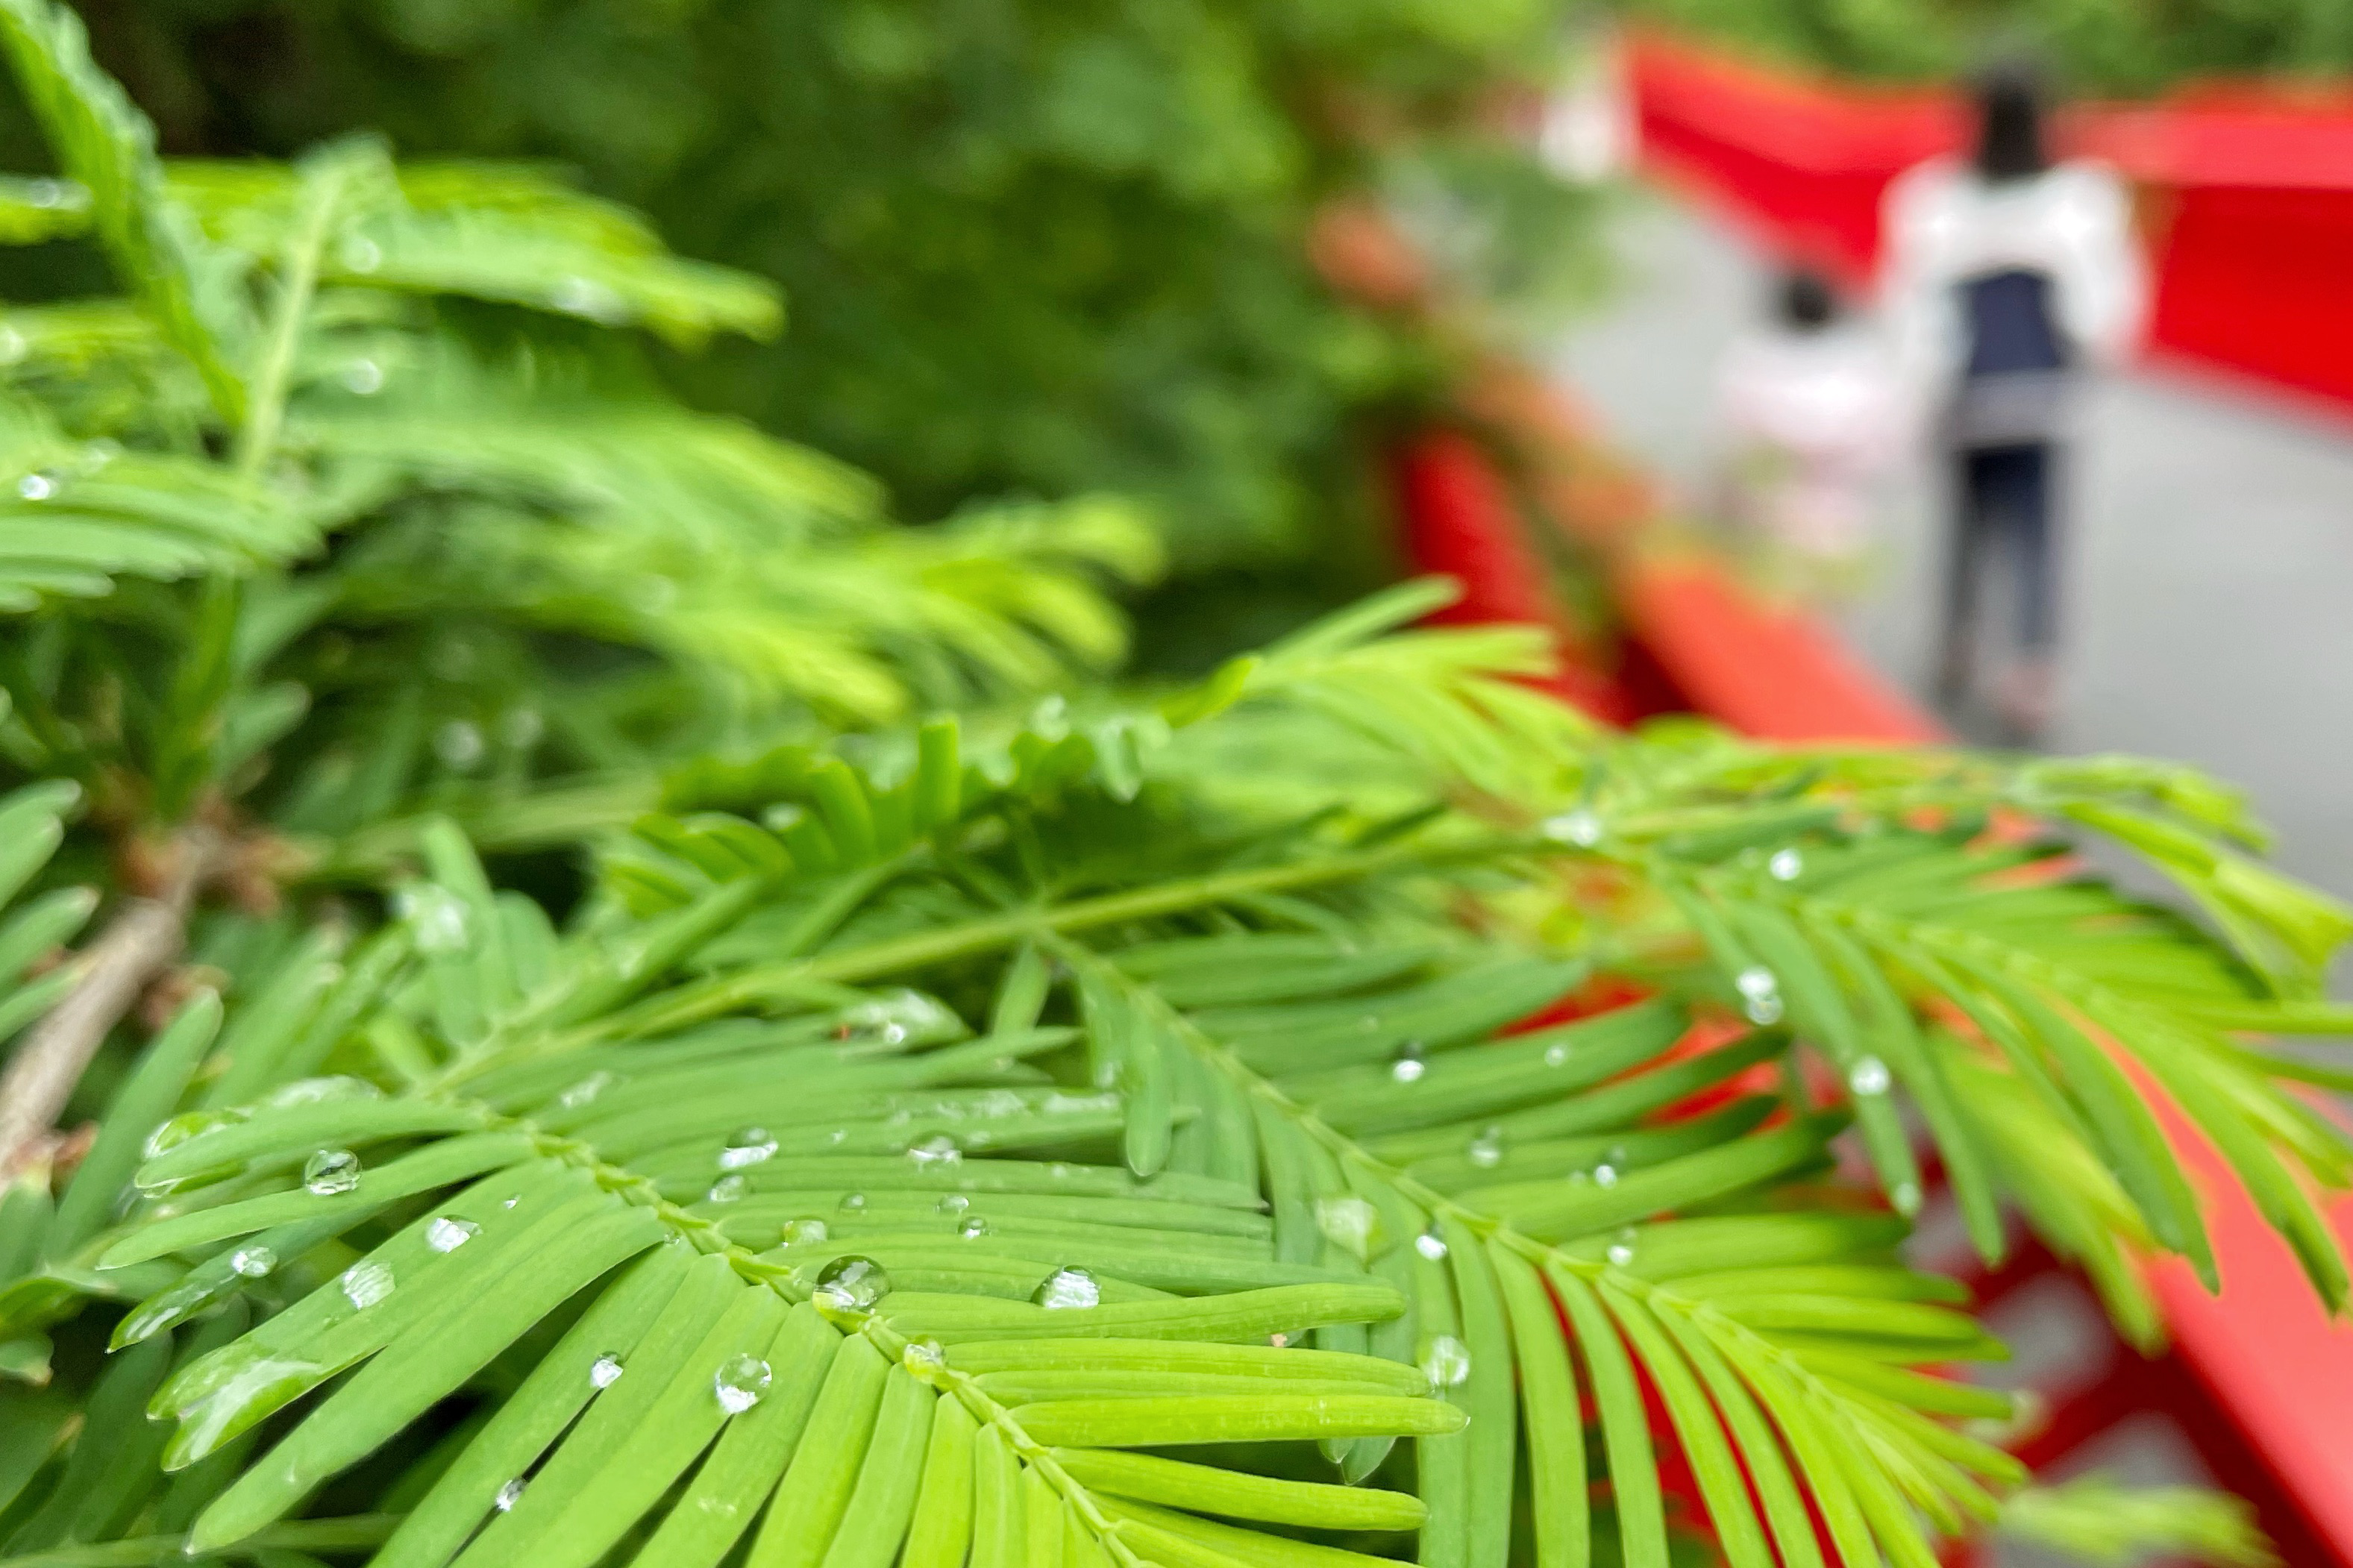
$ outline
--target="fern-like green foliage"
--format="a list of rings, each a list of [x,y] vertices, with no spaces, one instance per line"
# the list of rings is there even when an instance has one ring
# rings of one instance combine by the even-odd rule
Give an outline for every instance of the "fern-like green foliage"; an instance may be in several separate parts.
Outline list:
[[[1992,1521],[2018,1467],[1963,1428],[2010,1405],[1938,1369],[1998,1354],[1950,1285],[1900,1261],[1918,1175],[1891,1124],[1899,1095],[1918,1107],[1957,1183],[2105,1246],[2197,1247],[2196,1214],[2166,1209],[2179,1172],[2115,1061],[2200,1089],[2187,1108],[2258,1184],[2344,1184],[2343,1141],[2214,1026],[2341,1027],[2342,1017],[2199,928],[2125,900],[1998,815],[2136,812],[2209,845],[2244,824],[2193,778],[2124,764],[1763,752],[1700,734],[1551,742],[1553,814],[1472,786],[1465,771],[1517,729],[1517,693],[1444,633],[1391,639],[1372,610],[1145,710],[1050,710],[991,741],[942,721],[904,737],[681,773],[680,805],[608,845],[596,892],[561,931],[530,900],[495,889],[453,828],[432,827],[395,921],[339,964],[301,951],[196,1076],[240,1083],[154,1125],[124,1219],[42,1247],[5,1331],[37,1331],[84,1292],[132,1295],[86,1432],[26,1489],[12,1549],[47,1551],[100,1515],[146,1552],[361,1547],[380,1563],[1344,1563],[1409,1552],[1427,1563],[1668,1561],[1658,1444],[1672,1436],[1730,1562],[1931,1563],[1926,1535]],[[1356,731],[1419,812],[1270,811],[1278,791],[1203,784],[1224,728]],[[174,1479],[103,1494],[74,1456],[133,1430]],[[2268,879],[2244,916],[2273,953],[2327,906]],[[147,1053],[184,1083],[217,1018],[200,1000]],[[1601,964],[1650,977],[1650,1001],[1560,1012]],[[1834,1143],[1851,1125],[1883,1173],[1878,1204],[1837,1175]],[[2341,1290],[2334,1253],[2310,1253],[2318,1287]],[[322,1487],[354,1508],[306,1514]]]
[[[604,328],[638,326],[689,349],[719,333],[771,337],[780,318],[773,289],[747,276],[670,257],[638,217],[524,168],[394,164],[373,142],[337,143],[292,164],[158,163],[145,122],[90,62],[71,14],[33,0],[0,9],[0,36],[68,177],[19,183],[17,239],[95,238],[125,284],[124,298],[28,307],[0,322],[7,386],[0,408],[0,611],[44,613],[9,658],[9,759],[26,773],[105,781],[111,810],[169,820],[203,791],[249,791],[262,747],[275,748],[260,805],[304,834],[339,836],[417,795],[497,795],[547,773],[647,769],[664,749],[890,719],[914,704],[952,705],[1039,689],[1121,655],[1125,629],[1097,589],[1153,574],[1156,552],[1135,517],[1109,500],[976,510],[920,533],[887,525],[874,482],[830,459],[670,403]]]
[[[1699,1523],[1735,1568],[1932,1563],[1935,1538],[1997,1521],[2021,1468],[1972,1428],[2011,1406],[1949,1369],[2000,1355],[1956,1287],[1902,1258],[1932,1153],[1989,1257],[2010,1204],[2096,1279],[2129,1333],[2157,1332],[2137,1267],[2161,1251],[2211,1264],[2163,1110],[2218,1146],[2334,1307],[2348,1286],[2312,1194],[2353,1184],[2348,1143],[2251,1035],[2348,1031],[2318,981],[2353,918],[2268,869],[2241,804],[2194,774],[2131,762],[1753,748],[1697,726],[1602,733],[1522,683],[1546,669],[1535,630],[1409,630],[1446,591],[1409,584],[1172,690],[1127,695],[1064,678],[1119,650],[1092,580],[1147,566],[1140,534],[1109,507],[1002,508],[916,534],[886,530],[854,473],[618,385],[602,326],[633,321],[682,341],[765,322],[756,289],[663,256],[631,219],[518,170],[398,169],[371,144],[337,144],[291,168],[164,168],[62,12],[0,0],[0,27],[72,182],[23,189],[14,234],[96,236],[125,276],[123,298],[13,316],[22,451],[0,748],[22,780],[0,811],[0,1037],[19,1066],[96,1061],[62,1130],[16,1151],[0,1199],[0,1563],[757,1564],[1335,1568],[1352,1563],[1663,1566]],[[2081,1508],[2012,1505],[2097,1548],[2211,1525],[2162,1499],[2086,1536]],[[2096,834],[2171,881],[2189,914],[2123,895],[2073,852]],[[583,894],[482,849],[591,845]],[[1683,1519],[1661,1478],[1671,1440],[1698,1493]],[[128,897],[76,948],[102,877]]]

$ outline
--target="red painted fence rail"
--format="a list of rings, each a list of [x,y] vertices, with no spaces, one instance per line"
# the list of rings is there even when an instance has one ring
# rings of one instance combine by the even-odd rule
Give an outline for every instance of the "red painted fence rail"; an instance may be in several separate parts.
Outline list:
[[[2157,105],[2086,104],[2065,116],[2063,135],[2069,149],[2109,159],[2136,183],[2158,279],[2150,342],[2159,354],[2290,388],[2353,411],[2353,92],[2288,99],[2250,90],[2204,89]],[[1951,93],[1865,88],[1760,68],[1658,33],[1641,32],[1630,41],[1629,66],[1646,161],[1669,179],[1699,195],[1775,253],[1824,267],[1853,285],[1867,283],[1877,258],[1880,196],[1892,177],[1923,158],[1960,146],[1967,117]]]

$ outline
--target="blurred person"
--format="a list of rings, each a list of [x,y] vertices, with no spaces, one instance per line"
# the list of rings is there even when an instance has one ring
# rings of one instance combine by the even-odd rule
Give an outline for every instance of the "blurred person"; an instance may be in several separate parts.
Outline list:
[[[1799,597],[1818,600],[1847,596],[1862,585],[1873,537],[1875,489],[1899,446],[1903,397],[1894,368],[1877,333],[1842,310],[1831,284],[1817,272],[1798,267],[1778,279],[1769,322],[1735,341],[1721,363],[1716,384],[1717,416],[1727,446],[1723,510],[1739,531],[1743,552],[1761,559],[1768,583]]]
[[[1968,697],[1977,673],[1980,586],[1997,551],[2010,557],[2015,577],[2017,650],[1997,684],[1996,710],[2021,740],[2039,739],[2051,718],[2058,642],[2059,478],[2075,397],[2087,369],[2117,363],[2135,346],[2148,289],[2132,232],[2129,194],[2111,170],[2084,160],[2052,163],[2046,150],[2044,105],[2036,75],[2020,64],[1988,70],[1975,86],[1978,140],[1969,158],[1933,158],[1895,180],[1885,197],[1883,293],[1899,357],[1948,456],[1952,506],[1936,692],[1948,708]]]

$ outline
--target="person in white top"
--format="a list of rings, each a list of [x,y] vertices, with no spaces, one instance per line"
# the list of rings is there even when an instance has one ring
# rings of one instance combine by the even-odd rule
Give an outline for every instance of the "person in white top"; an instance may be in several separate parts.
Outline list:
[[[1857,584],[1872,537],[1874,489],[1900,446],[1902,396],[1878,334],[1841,310],[1832,288],[1820,275],[1800,267],[1779,279],[1770,323],[1736,339],[1720,364],[1717,387],[1718,419],[1727,443],[1725,506],[1746,552],[1764,557],[1770,578],[1802,597],[1831,597]]]
[[[1966,698],[1975,678],[1978,585],[1993,547],[2007,544],[2018,580],[2017,658],[2000,684],[1999,709],[2021,739],[2038,738],[2047,721],[2052,692],[2058,621],[2055,586],[2057,458],[2069,434],[2074,397],[2087,370],[2121,362],[2137,342],[2148,291],[2124,184],[2106,167],[2080,160],[2052,164],[2045,152],[2043,103],[2032,73],[2014,65],[1989,71],[1978,86],[1978,136],[1973,157],[1931,159],[1893,183],[1884,201],[1883,300],[1899,362],[1950,453],[1954,494],[1938,689],[1948,705]]]

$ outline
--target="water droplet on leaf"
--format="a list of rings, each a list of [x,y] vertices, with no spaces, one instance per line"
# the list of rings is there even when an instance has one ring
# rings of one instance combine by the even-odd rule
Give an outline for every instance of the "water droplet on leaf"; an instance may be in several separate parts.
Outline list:
[[[1620,1180],[1620,1173],[1614,1165],[1604,1162],[1594,1168],[1591,1178],[1596,1184],[1605,1188],[1613,1187]]]
[[[1092,1309],[1101,1303],[1100,1284],[1089,1271],[1080,1268],[1067,1267],[1058,1269],[1037,1288],[1031,1298],[1034,1303],[1048,1310]]]
[[[1753,965],[1739,971],[1735,984],[1746,1001],[1745,1012],[1751,1021],[1760,1025],[1768,1025],[1778,1021],[1783,1014],[1783,1004],[1778,994],[1777,978],[1770,970],[1759,965]]]
[[[339,1284],[343,1293],[356,1310],[364,1310],[382,1301],[391,1294],[395,1286],[394,1275],[389,1266],[378,1260],[370,1259],[353,1265],[340,1277]]]
[[[353,361],[344,368],[340,379],[346,389],[357,395],[373,395],[383,388],[385,379],[385,373],[379,363],[368,358],[361,358]]]
[[[728,1173],[721,1176],[712,1184],[706,1194],[707,1201],[717,1204],[731,1204],[743,1200],[749,1189],[748,1180],[739,1173]]]
[[[978,1239],[989,1234],[990,1228],[988,1222],[981,1216],[973,1215],[965,1219],[958,1227],[957,1234],[963,1239]]]
[[[1493,1169],[1502,1163],[1504,1152],[1503,1131],[1499,1126],[1491,1125],[1470,1140],[1466,1147],[1465,1155],[1470,1163],[1480,1169]]]
[[[494,1508],[501,1513],[509,1512],[518,1504],[524,1493],[527,1484],[522,1478],[510,1479],[499,1489],[494,1499]]]
[[[763,1163],[774,1156],[779,1148],[778,1142],[763,1126],[748,1126],[739,1130],[731,1136],[718,1156],[719,1169],[732,1171]]]
[[[723,1410],[730,1415],[741,1415],[756,1405],[770,1385],[774,1374],[768,1362],[748,1353],[737,1353],[722,1363],[713,1375],[713,1394]]]
[[[1420,1361],[1419,1368],[1435,1391],[1459,1386],[1469,1378],[1472,1369],[1470,1352],[1462,1342],[1452,1335],[1439,1335],[1432,1340]]]
[[[855,1192],[845,1194],[839,1201],[839,1207],[842,1213],[857,1213],[864,1211],[868,1205],[868,1199],[864,1194]]]
[[[906,1152],[909,1159],[920,1169],[935,1170],[952,1169],[962,1163],[963,1152],[955,1141],[944,1133],[938,1133],[910,1145]]]
[[[1363,1262],[1368,1259],[1376,1249],[1375,1241],[1379,1226],[1379,1213],[1368,1200],[1352,1195],[1317,1199],[1314,1211],[1317,1226],[1325,1238]]]
[[[561,1109],[577,1109],[594,1102],[615,1080],[613,1073],[599,1069],[565,1089],[557,1098],[556,1104]]]
[[[1412,1083],[1419,1080],[1426,1073],[1425,1047],[1419,1040],[1407,1040],[1398,1047],[1391,1065],[1390,1075],[1393,1080],[1399,1083]]]
[[[230,1257],[230,1267],[237,1274],[248,1278],[261,1278],[267,1276],[276,1268],[278,1260],[273,1250],[267,1246],[254,1244],[237,1248]]]
[[[322,1149],[312,1153],[305,1163],[302,1177],[305,1189],[314,1195],[330,1196],[350,1192],[357,1185],[361,1172],[361,1162],[356,1154],[346,1149]]]
[[[800,1217],[789,1221],[783,1226],[780,1239],[784,1246],[811,1245],[829,1240],[829,1227],[825,1220],[816,1217]]]
[[[834,1258],[820,1271],[812,1299],[821,1313],[836,1321],[869,1312],[890,1292],[889,1278],[881,1266],[871,1258],[853,1255]]]
[[[1883,1060],[1873,1056],[1866,1056],[1857,1059],[1848,1073],[1848,1084],[1852,1092],[1859,1096],[1870,1097],[1886,1094],[1891,1085],[1891,1072]]]
[[[593,1388],[600,1391],[609,1387],[620,1379],[626,1369],[618,1352],[607,1352],[599,1355],[590,1367],[588,1376]]]
[[[1568,1047],[1563,1044],[1555,1044],[1546,1047],[1543,1057],[1544,1064],[1549,1068],[1559,1068],[1567,1062],[1571,1054]]]
[[[1430,1261],[1439,1261],[1448,1257],[1450,1249],[1447,1242],[1435,1229],[1423,1232],[1416,1237],[1414,1244],[1415,1249],[1419,1256]]]
[[[1795,848],[1785,847],[1775,852],[1767,862],[1767,873],[1775,879],[1786,882],[1795,880],[1803,871],[1803,859],[1801,854]]]
[[[1611,1265],[1621,1268],[1631,1266],[1636,1255],[1635,1245],[1639,1235],[1630,1226],[1620,1231],[1607,1249],[1606,1256]]]
[[[434,1219],[426,1230],[426,1239],[429,1248],[438,1253],[446,1254],[455,1251],[480,1234],[480,1226],[476,1222],[458,1216],[443,1215]]]
[[[906,1370],[916,1376],[928,1380],[930,1374],[942,1369],[947,1364],[944,1351],[939,1340],[923,1336],[909,1342],[902,1352],[902,1362]]]
[[[971,1200],[967,1195],[958,1193],[943,1195],[938,1201],[937,1208],[943,1215],[961,1215],[971,1207]]]
[[[1597,845],[1602,837],[1603,825],[1599,816],[1588,808],[1577,808],[1546,818],[1540,831],[1550,840],[1588,847]]]

